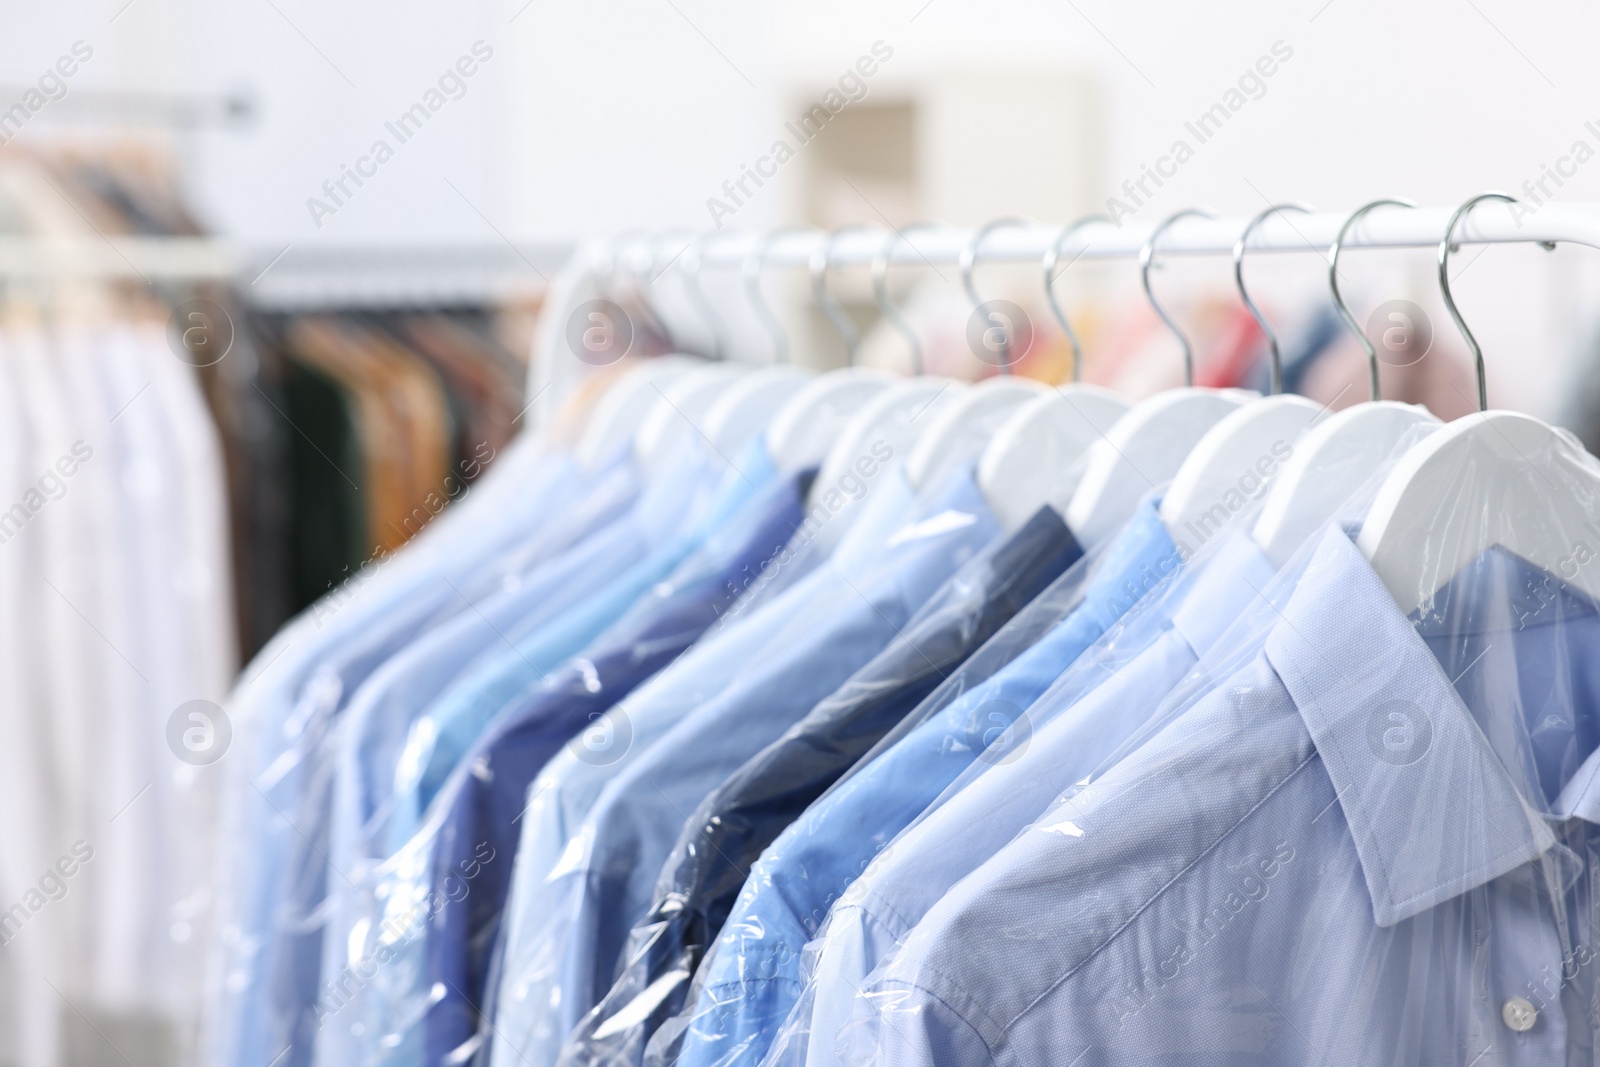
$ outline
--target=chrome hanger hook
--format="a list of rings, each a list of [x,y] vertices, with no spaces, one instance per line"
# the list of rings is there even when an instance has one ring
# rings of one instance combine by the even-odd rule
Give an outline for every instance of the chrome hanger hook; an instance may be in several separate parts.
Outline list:
[[[1438,275],[1443,299],[1451,316],[1473,355],[1478,389],[1479,412],[1487,410],[1486,378],[1484,362],[1481,348],[1461,315],[1451,292],[1448,273],[1448,261],[1453,235],[1458,223],[1464,219],[1475,205],[1486,200],[1494,200],[1507,203],[1521,203],[1515,198],[1502,192],[1491,191],[1474,196],[1458,207],[1452,215],[1438,250]]]
[[[786,336],[781,322],[766,300],[761,286],[767,252],[773,241],[788,234],[808,232],[805,228],[791,227],[766,231],[758,237],[742,263],[742,273],[747,297],[758,318],[767,330],[773,345],[773,361],[777,364],[786,364],[789,360],[789,350]]]
[[[701,273],[704,265],[703,256],[705,245],[716,239],[717,233],[706,231],[693,236],[680,259],[680,268],[688,274],[688,290],[711,334],[711,360],[724,361],[723,335],[719,318],[701,286]]]
[[[640,309],[669,350],[677,351],[680,347],[667,324],[655,310],[650,295],[650,289],[655,279],[656,244],[654,236],[647,230],[632,231],[643,239],[643,248],[647,258],[644,283],[640,282],[640,274],[629,261],[629,255],[619,253],[617,260],[623,271],[631,281],[638,299]]]
[[[1009,227],[1028,227],[1033,225],[1032,220],[1023,217],[1011,216],[993,220],[976,230],[960,253],[959,267],[963,287],[975,311],[984,311],[984,303],[975,286],[974,275],[982,242],[988,235],[996,230]],[[1011,375],[1010,358],[1011,332],[1015,324],[1008,324],[1000,331],[999,374],[1007,376]],[[994,317],[990,312],[984,312],[989,328],[995,328]]]
[[[1203,207],[1183,209],[1169,216],[1157,225],[1141,249],[1139,256],[1142,286],[1148,301],[1159,317],[1176,337],[1181,345],[1183,354],[1186,386],[1193,386],[1193,356],[1191,344],[1176,323],[1156,299],[1150,280],[1150,273],[1154,260],[1157,241],[1172,224],[1186,217],[1216,218],[1216,211]]]
[[[635,228],[620,231],[601,241],[599,254],[595,271],[595,285],[598,295],[604,299],[611,299],[616,292],[615,281],[618,274],[624,273],[637,285],[637,272],[630,266],[626,265],[627,255],[631,246],[642,242],[649,248],[652,237],[651,231],[644,228]]]
[[[832,265],[832,256],[838,240],[849,233],[875,230],[876,227],[864,224],[852,224],[837,229],[826,234],[811,255],[809,262],[811,285],[815,299],[846,343],[847,366],[855,366],[861,337],[859,329],[827,288],[827,274]]]
[[[1381,399],[1379,372],[1379,359],[1374,346],[1349,309],[1339,289],[1338,272],[1338,260],[1348,233],[1367,213],[1381,206],[1416,207],[1415,202],[1405,198],[1388,198],[1371,201],[1355,210],[1342,225],[1330,249],[1329,281],[1332,298],[1337,312],[1345,324],[1357,338],[1368,356],[1371,400],[1375,402]]]
[[[887,281],[891,254],[903,242],[908,242],[907,234],[941,228],[943,224],[929,221],[911,223],[888,234],[883,244],[873,258],[871,269],[873,292],[881,314],[909,343],[913,376],[921,376],[924,370],[920,340],[909,323],[894,306],[889,295]]]
[[[1269,395],[1280,395],[1283,390],[1280,344],[1275,330],[1250,296],[1245,285],[1242,271],[1244,255],[1249,237],[1258,226],[1271,216],[1282,211],[1294,211],[1308,214],[1314,211],[1310,206],[1299,202],[1287,202],[1271,206],[1252,218],[1241,233],[1232,250],[1234,277],[1241,299],[1265,334],[1269,342],[1270,372]]]
[[[1074,233],[1092,224],[1102,224],[1115,225],[1114,221],[1107,215],[1093,214],[1080,219],[1063,228],[1044,255],[1042,265],[1045,291],[1053,314],[1061,326],[1073,353],[1072,382],[1077,383],[1081,381],[1083,354],[1080,340],[1058,299],[1054,284],[1062,247]]]

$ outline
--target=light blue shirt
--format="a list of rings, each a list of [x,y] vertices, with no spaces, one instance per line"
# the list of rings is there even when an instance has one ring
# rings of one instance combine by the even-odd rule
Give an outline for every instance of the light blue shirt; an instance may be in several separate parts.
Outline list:
[[[364,960],[348,958],[352,932],[382,913],[396,880],[395,853],[403,867],[417,851],[418,812],[425,808],[437,779],[444,779],[477,735],[504,708],[513,709],[562,662],[625,617],[639,599],[687,565],[730,516],[777,476],[765,447],[758,442],[744,451],[739,470],[728,470],[684,456],[644,491],[629,517],[631,554],[607,557],[591,575],[597,579],[568,610],[560,612],[510,649],[495,652],[495,670],[487,675],[471,671],[417,718],[405,754],[393,753],[388,767],[373,767],[368,780],[378,780],[385,771],[399,782],[392,810],[363,812],[363,821],[343,820],[354,829],[355,869],[335,872],[329,880],[332,912],[322,946],[322,1005],[309,1007],[320,1021],[317,1057],[321,1063],[341,1064],[378,1052],[377,1041],[392,1031],[393,1015],[408,1005],[375,1003],[404,982],[354,982],[348,977]],[[411,1040],[388,1052],[392,1061],[416,1062],[419,1044]],[[360,763],[342,767],[341,784],[364,770]],[[552,567],[568,572],[572,560],[557,558]],[[418,735],[434,740],[432,747],[417,744]]]
[[[288,907],[286,856],[299,839],[303,819],[298,806],[306,759],[338,710],[369,673],[418,634],[461,611],[462,597],[497,584],[508,570],[498,565],[580,491],[584,481],[570,455],[522,453],[514,467],[494,468],[470,493],[422,532],[405,552],[363,569],[291,622],[254,658],[228,702],[235,748],[217,769],[227,776],[222,823],[227,839],[252,842],[234,854],[219,883],[219,980],[205,1035],[206,1062],[246,1067],[289,1066],[309,1062],[313,1033],[295,1030],[280,998],[285,989],[275,976],[283,965],[276,935]],[[506,482],[520,474],[521,493],[505,492]]]
[[[697,976],[698,993],[678,1057],[679,1067],[729,1067],[757,1064],[800,993],[800,954],[835,901],[878,852],[1013,723],[1066,668],[1150,588],[1180,566],[1179,554],[1158,514],[1159,497],[1144,502],[1086,583],[1071,573],[1059,581],[1083,586],[1077,608],[986,682],[962,693],[841,782],[785,831],[754,866],[714,948]],[[929,699],[935,704],[960,678],[959,673]],[[1004,630],[991,643],[1011,640]]]
[[[373,881],[372,865],[386,857],[387,827],[395,805],[394,782],[407,783],[408,775],[397,773],[408,728],[481,649],[504,643],[559,616],[587,592],[603,587],[622,559],[635,558],[650,539],[640,525],[636,476],[629,462],[602,473],[589,492],[516,554],[531,573],[508,576],[497,591],[426,633],[379,668],[360,688],[323,744],[337,750],[328,861],[333,876],[328,879],[329,929],[342,934],[351,928],[355,889]],[[340,1019],[318,1031],[318,1060],[348,1063],[350,1048],[339,1048],[339,1039],[350,1035],[350,1020]],[[343,936],[323,939],[323,974],[337,975],[342,967]],[[542,566],[532,543],[547,553]]]
[[[1235,533],[1143,604],[1124,631],[1091,651],[1055,681],[993,745],[1003,756],[970,764],[941,798],[895,839],[833,907],[819,941],[806,950],[816,959],[811,975],[783,1041],[806,1046],[806,1062],[821,1067],[838,1063],[835,1052],[841,1033],[856,1011],[856,989],[879,964],[893,955],[914,924],[955,884],[990,857],[1071,783],[1091,773],[1139,731],[1163,700],[1248,605],[1265,611],[1264,593],[1273,579],[1273,567],[1246,535]]]
[[[712,789],[833,690],[885,645],[947,577],[1000,532],[970,469],[962,471],[918,518],[890,535],[884,553],[868,574],[846,578],[836,594],[816,604],[816,610],[791,618],[759,657],[714,700],[692,711],[609,783],[580,830],[584,855],[560,876],[580,881],[569,893],[575,905],[564,920],[544,986],[525,1001],[533,1011],[550,1012],[532,1025],[513,1017],[509,1032],[529,1034],[528,1044],[512,1051],[534,1062],[555,1062],[563,1037],[606,992],[629,929],[649,906],[656,875],[678,838],[682,823]]]
[[[593,732],[614,740],[603,754],[567,747],[547,765],[529,788],[506,921],[505,946],[498,988],[495,1032],[488,1034],[496,1067],[517,1067],[518,1050],[530,1044],[532,1032],[554,1013],[540,1010],[538,1001],[549,996],[551,964],[580,880],[571,876],[588,851],[584,820],[607,785],[688,713],[718,696],[742,672],[763,660],[772,641],[799,615],[813,615],[848,593],[847,576],[860,573],[896,529],[912,518],[916,498],[895,464],[882,474],[886,481],[831,555],[822,559],[801,544],[766,573],[750,576],[744,594],[761,594],[774,580],[788,583],[787,589],[755,610],[731,612],[716,629],[605,716]],[[805,574],[793,574],[793,569],[814,568]],[[544,1041],[559,1041],[561,1035],[545,1036]]]
[[[480,734],[501,710],[515,703],[523,693],[613,625],[645,593],[682,563],[729,514],[776,474],[763,444],[752,442],[743,457],[745,470],[728,470],[707,462],[697,451],[664,465],[664,472],[643,492],[634,517],[635,528],[645,535],[635,556],[613,558],[611,578],[553,619],[510,642],[496,642],[415,722],[398,768],[402,776],[395,786],[398,800],[388,839],[391,850],[401,847],[416,829],[421,812]]]
[[[852,1065],[1150,1063],[1180,1055],[1187,1064],[1588,1064],[1596,1053],[1596,864],[1600,857],[1600,656],[1600,618],[1593,603],[1545,573],[1494,549],[1458,574],[1420,621],[1407,619],[1347,534],[1330,527],[1258,654],[1192,704],[1171,709],[1160,732],[1094,782],[1071,792],[929,911],[864,998],[869,1013],[846,1051]]]

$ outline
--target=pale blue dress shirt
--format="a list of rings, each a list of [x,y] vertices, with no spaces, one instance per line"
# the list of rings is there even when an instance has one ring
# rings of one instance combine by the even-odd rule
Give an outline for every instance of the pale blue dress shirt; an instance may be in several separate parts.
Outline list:
[[[656,875],[678,837],[683,822],[711,790],[827,695],[886,644],[945,579],[1000,532],[970,468],[959,472],[917,520],[893,532],[878,563],[863,576],[846,578],[840,591],[816,611],[791,619],[762,655],[714,700],[686,716],[609,784],[580,831],[586,854],[565,877],[582,879],[550,963],[547,991],[529,998],[529,1005],[554,1015],[533,1026],[512,1025],[530,1034],[530,1044],[515,1051],[533,1062],[555,1062],[563,1038],[608,990],[629,929],[649,906]]]
[[[371,866],[387,854],[362,838],[373,818],[382,823],[390,812],[390,789],[405,725],[448,680],[449,660],[437,657],[439,641],[460,648],[471,643],[461,635],[472,618],[490,622],[505,604],[488,614],[459,591],[464,584],[496,590],[485,599],[502,599],[512,572],[491,583],[482,574],[465,583],[448,580],[461,602],[456,616],[442,620],[410,644],[394,650],[347,703],[334,706],[321,740],[303,756],[302,786],[298,797],[297,838],[290,841],[286,869],[291,880],[286,915],[277,934],[295,977],[278,996],[279,1010],[293,1014],[296,1032],[315,1031],[322,1046],[350,1033],[349,1026],[324,1027],[325,1014],[318,1011],[319,985],[313,972],[341,975],[343,952],[360,897],[371,881]],[[654,505],[657,514],[693,507],[706,478],[701,467],[685,463],[683,478],[661,479],[640,497],[631,462],[624,460],[606,469],[507,556],[507,564],[527,568],[542,554],[557,554],[606,525],[634,496],[633,513]],[[553,597],[564,592],[548,573],[540,584]],[[558,629],[569,609],[537,632]],[[649,528],[636,514],[632,516],[635,529]],[[564,591],[569,604],[578,600],[570,586]],[[525,663],[539,670],[540,660],[531,656]],[[321,1058],[343,1061],[338,1050]]]
[[[586,496],[533,541],[546,551],[544,563],[528,545],[518,550],[518,559],[530,573],[508,576],[497,591],[431,630],[384,664],[362,685],[324,744],[337,749],[328,863],[334,876],[328,880],[329,929],[342,934],[323,940],[323,975],[336,975],[342,967],[344,937],[354,921],[352,893],[374,879],[373,864],[386,857],[387,825],[395,804],[394,784],[415,778],[396,770],[403,758],[403,745],[410,725],[484,647],[498,647],[551,621],[613,577],[619,559],[635,558],[653,539],[640,521],[645,510],[637,505],[637,479],[630,462],[603,473]],[[340,1019],[318,1030],[318,1061],[346,1063],[348,1050],[339,1050],[339,1039],[349,1035],[349,1019]]]
[[[1275,581],[1272,565],[1245,534],[1235,533],[1160,587],[1117,638],[1090,651],[1056,681],[991,745],[1004,755],[992,760],[972,762],[949,789],[882,852],[832,908],[820,939],[805,950],[815,961],[783,1038],[782,1062],[834,1067],[840,1034],[857,1011],[855,990],[879,964],[893,955],[914,924],[956,883],[987,860],[1068,785],[1088,775],[1137,735],[1161,702],[1249,606],[1260,612],[1291,585],[1288,577]],[[1134,590],[1147,587],[1136,577]]]
[[[592,573],[596,579],[566,611],[559,611],[508,649],[504,640],[494,639],[493,672],[469,671],[428,707],[413,725],[405,753],[391,749],[387,767],[357,747],[348,748],[349,762],[342,767],[350,850],[356,857],[353,870],[330,871],[330,914],[322,947],[320,999],[306,1006],[318,1027],[318,1062],[332,1065],[380,1055],[389,1063],[417,1062],[416,1042],[382,1049],[373,1020],[382,1014],[368,1002],[397,981],[385,974],[385,984],[350,980],[365,958],[348,959],[356,924],[369,924],[396,879],[394,854],[417,854],[418,815],[465,749],[502,708],[512,708],[551,671],[628,613],[633,604],[687,561],[724,521],[777,475],[764,446],[757,441],[745,451],[739,471],[703,462],[698,453],[682,456],[642,492],[626,522],[632,533],[621,545],[622,554],[606,557]],[[360,800],[362,774],[369,794],[386,769],[396,787],[393,803],[381,809]],[[557,558],[552,565],[564,571],[575,561]],[[417,745],[419,735],[432,740],[433,745]]]
[[[419,634],[463,609],[462,590],[468,597],[494,587],[510,570],[498,565],[580,493],[585,481],[569,454],[521,454],[515,470],[498,468],[417,537],[405,552],[363,569],[291,622],[254,658],[228,702],[235,749],[218,769],[228,777],[222,819],[228,837],[252,843],[236,853],[219,886],[219,980],[205,1035],[206,1062],[253,1067],[309,1063],[313,1032],[296,1029],[284,1003],[303,979],[274,939],[288,903],[285,856],[299,839],[303,821],[298,806],[306,754],[314,749],[336,711],[372,670]],[[506,492],[506,482],[519,474],[521,493]]]
[[[530,787],[522,824],[507,919],[494,1029],[483,1036],[497,1067],[515,1067],[534,1030],[553,1013],[540,1010],[534,1000],[548,995],[554,942],[574,901],[570,891],[583,883],[572,876],[588,851],[584,820],[606,786],[688,713],[718,696],[740,673],[767,656],[770,643],[798,616],[828,610],[840,594],[849,595],[848,575],[860,576],[894,531],[912,518],[916,500],[897,463],[881,473],[885,481],[833,552],[825,559],[798,543],[783,565],[785,573],[754,576],[746,593],[763,591],[775,579],[788,583],[787,589],[753,612],[732,611],[716,629],[605,716],[595,729],[615,740],[604,754],[566,748],[549,763]],[[790,569],[810,569],[809,573],[789,574]]]
[[[687,559],[722,521],[776,475],[764,444],[757,440],[744,451],[739,469],[709,462],[697,449],[668,464],[641,496],[634,521],[644,536],[635,555],[614,557],[609,579],[555,618],[509,642],[494,642],[412,726],[398,770],[396,810],[387,835],[391,851],[402,846],[416,829],[422,811],[476,739],[502,709],[609,628],[651,588]]]
[[[1072,791],[927,913],[882,975],[863,991],[867,1017],[846,1043],[847,1064],[977,1064],[1416,1065],[1592,1063],[1596,1052],[1600,834],[1600,621],[1594,603],[1547,573],[1494,549],[1457,575],[1418,621],[1406,617],[1346,532],[1330,527],[1258,654],[1197,700],[1168,711],[1162,730],[1092,783]]]

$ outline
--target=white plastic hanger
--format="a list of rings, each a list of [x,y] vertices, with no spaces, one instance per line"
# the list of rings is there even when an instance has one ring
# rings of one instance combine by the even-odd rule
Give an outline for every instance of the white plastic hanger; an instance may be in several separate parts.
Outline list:
[[[690,369],[660,389],[660,395],[645,416],[634,438],[635,457],[648,477],[660,474],[664,465],[682,455],[682,449],[696,443],[706,445],[711,439],[707,431],[708,417],[712,408],[725,391],[748,372],[748,367],[738,364],[714,363]]]
[[[1452,215],[1437,256],[1442,298],[1474,356],[1480,411],[1450,423],[1410,449],[1380,487],[1357,543],[1405,613],[1431,604],[1434,597],[1456,574],[1492,547],[1500,547],[1593,597],[1600,597],[1600,571],[1595,532],[1600,521],[1600,468],[1571,434],[1520,413],[1487,410],[1486,382],[1481,349],[1458,311],[1449,287],[1448,258],[1456,225],[1483,199],[1517,203],[1505,193],[1491,192],[1470,198]]]
[[[1020,407],[1048,392],[1048,387],[1031,379],[1002,376],[984,380],[966,389],[931,421],[907,459],[906,475],[912,486],[919,491],[931,485],[936,485],[964,464],[976,460],[994,435]]]
[[[906,476],[917,491],[941,482],[964,464],[978,458],[998,430],[1023,404],[1044,394],[1048,388],[1041,383],[1011,376],[1012,336],[1017,325],[991,312],[977,297],[971,281],[977,247],[987,233],[1001,226],[1019,223],[1025,220],[1002,219],[990,223],[978,230],[963,249],[961,263],[963,283],[975,306],[974,314],[986,313],[992,328],[985,332],[985,340],[992,335],[997,339],[995,361],[1000,376],[981,382],[964,393],[929,426],[907,459]]]
[[[1111,223],[1105,216],[1091,215],[1064,228],[1043,257],[1042,270],[1047,299],[1073,350],[1073,381],[1023,405],[996,434],[985,449],[978,468],[979,486],[1005,529],[1017,528],[1045,504],[1063,513],[1083,476],[1083,459],[1094,442],[1102,438],[1130,406],[1109,389],[1081,384],[1082,350],[1080,342],[1055,293],[1054,280],[1062,244],[1080,228],[1093,223]],[[1001,222],[986,227],[975,239],[970,257],[963,255],[963,278],[974,306],[982,306],[970,277],[977,257],[977,240]]]
[[[776,414],[813,376],[810,371],[785,364],[753,367],[726,388],[707,411],[703,427],[707,441],[714,452],[732,462],[749,441],[767,428]],[[713,236],[706,234],[696,238],[684,258],[690,277],[690,287],[712,331],[714,351],[725,356],[728,343],[718,327],[718,315],[705,295],[700,280],[703,244]]]
[[[575,449],[576,456],[582,469],[592,473],[628,445],[650,409],[661,400],[661,390],[688,370],[704,364],[691,356],[668,355],[642,361],[608,389],[597,402]]]
[[[866,500],[876,493],[882,481],[875,473],[896,457],[907,457],[913,450],[918,440],[969,387],[952,379],[924,376],[893,383],[866,401],[840,432],[821,465],[811,491],[811,502],[852,478],[865,486],[857,498],[850,498],[831,520],[820,527],[814,539],[825,549],[831,549],[844,534]]]
[[[690,369],[658,390],[659,395],[644,417],[634,438],[635,457],[648,477],[659,475],[664,465],[671,462],[693,443],[709,446],[725,456],[730,454],[710,436],[708,418],[715,403],[732,384],[750,372],[748,364],[718,362]],[[685,252],[681,268],[687,273],[688,289],[700,306],[710,332],[714,351],[720,351],[721,339],[715,317],[699,286],[700,263],[699,238],[695,238]]]
[[[829,372],[806,384],[774,417],[768,431],[767,444],[780,469],[793,472],[818,464],[852,415],[871,397],[894,380],[886,373],[854,367],[860,334],[826,288],[835,242],[856,227],[845,227],[830,234],[818,247],[809,264],[813,293],[846,342],[850,366]],[[752,304],[761,310],[773,333],[775,353],[783,359],[787,350],[780,325],[767,307],[759,285],[766,247],[772,234],[757,243],[745,263],[745,281]]]
[[[1188,216],[1215,217],[1207,208],[1186,209],[1168,217],[1156,227],[1140,253],[1141,279],[1146,296],[1156,313],[1180,341],[1185,363],[1185,388],[1164,391],[1133,406],[1090,451],[1084,475],[1066,510],[1067,523],[1080,543],[1092,547],[1121,529],[1145,493],[1170,479],[1205,432],[1226,415],[1257,395],[1249,390],[1193,388],[1193,351],[1187,338],[1155,298],[1149,277],[1158,238],[1173,222]]]
[[[630,445],[648,410],[661,399],[659,389],[688,369],[702,363],[698,358],[684,355],[670,355],[644,360],[610,387],[596,403],[575,448],[575,454],[582,469],[591,473]],[[608,253],[607,259],[595,267],[595,287],[602,299],[611,299],[610,275],[618,266],[617,256]],[[655,321],[646,301],[641,301],[640,310],[667,336],[664,327]]]
[[[1340,507],[1388,458],[1407,434],[1429,432],[1441,423],[1422,406],[1381,400],[1378,357],[1375,348],[1343,300],[1338,281],[1339,256],[1347,233],[1364,215],[1380,206],[1415,207],[1411,200],[1382,198],[1361,206],[1346,219],[1329,250],[1329,280],[1332,299],[1340,318],[1361,343],[1368,357],[1371,399],[1327,417],[1305,432],[1270,490],[1251,536],[1274,566],[1282,567],[1308,537],[1337,514]]]
[[[1249,295],[1243,279],[1243,259],[1248,240],[1254,229],[1276,212],[1290,210],[1309,213],[1311,209],[1303,204],[1289,203],[1270,206],[1249,221],[1233,247],[1234,278],[1242,301],[1260,326],[1269,344],[1271,395],[1248,403],[1224,417],[1197,442],[1174,476],[1160,508],[1161,519],[1176,542],[1194,548],[1233,524],[1248,502],[1258,498],[1292,454],[1294,443],[1322,412],[1321,406],[1303,397],[1282,392],[1281,352],[1277,333]]]
[[[913,223],[890,235],[874,259],[872,270],[874,292],[883,318],[905,337],[909,345],[914,378],[894,382],[867,400],[841,430],[828,450],[813,487],[811,499],[843,484],[851,475],[865,486],[858,498],[848,498],[840,511],[818,529],[816,540],[829,550],[845,532],[865,501],[874,494],[882,479],[866,476],[863,471],[874,472],[896,457],[906,458],[922,435],[968,387],[952,379],[922,375],[920,339],[894,307],[886,285],[890,251],[909,233],[935,224]]]

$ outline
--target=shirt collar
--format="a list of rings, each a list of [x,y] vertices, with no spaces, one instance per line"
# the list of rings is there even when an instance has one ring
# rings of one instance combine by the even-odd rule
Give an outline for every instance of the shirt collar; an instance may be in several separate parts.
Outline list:
[[[1346,533],[1334,525],[1325,531],[1304,575],[1267,640],[1264,652],[1300,713],[1333,786],[1358,853],[1378,925],[1390,926],[1486,883],[1544,854],[1556,841],[1543,816],[1521,794],[1433,654]]]

